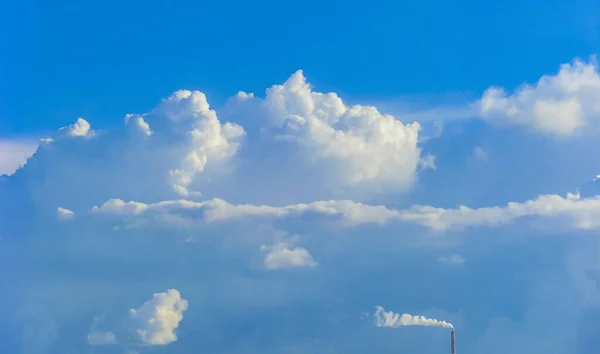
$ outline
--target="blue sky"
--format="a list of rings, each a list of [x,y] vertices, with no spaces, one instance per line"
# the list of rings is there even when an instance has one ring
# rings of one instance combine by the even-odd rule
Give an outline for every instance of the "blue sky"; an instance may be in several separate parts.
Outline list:
[[[0,286],[11,290],[0,295],[0,352],[11,353],[441,353],[449,350],[449,331],[436,320],[454,324],[460,353],[593,354],[600,344],[600,143],[600,75],[597,64],[600,6],[591,0],[570,1],[444,2],[399,3],[390,1],[354,2],[200,2],[128,1],[99,3],[10,1],[0,13],[0,50],[0,152]]]
[[[1,38],[2,57],[0,118],[9,122],[1,125],[0,135],[27,134],[33,130],[50,131],[71,121],[74,115],[86,116],[103,126],[117,125],[124,113],[150,110],[157,100],[179,88],[202,89],[216,105],[240,90],[258,93],[275,82],[281,82],[297,69],[303,69],[310,80],[324,91],[335,91],[359,102],[371,99],[457,94],[478,95],[491,84],[511,88],[555,70],[558,64],[595,53],[598,49],[598,4],[589,0],[540,2],[528,0],[495,2],[460,1],[450,2],[435,1],[417,2],[373,1],[367,6],[360,2],[312,1],[295,4],[277,1],[247,2],[179,2],[172,4],[161,1],[105,1],[101,3],[77,2],[9,1],[2,12],[2,30],[12,35]]]

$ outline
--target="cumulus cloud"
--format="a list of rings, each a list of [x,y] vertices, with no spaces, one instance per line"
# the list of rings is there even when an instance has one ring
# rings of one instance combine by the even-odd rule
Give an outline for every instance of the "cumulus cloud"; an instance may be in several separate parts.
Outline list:
[[[146,302],[138,309],[131,309],[128,317],[136,323],[135,331],[141,343],[145,345],[163,345],[168,344],[177,340],[175,332],[183,318],[183,312],[187,310],[188,304],[187,300],[181,298],[179,291],[175,289],[170,289],[166,292],[160,293],[155,293],[152,298]]]
[[[153,133],[148,123],[144,119],[142,115],[134,114],[127,114],[125,118],[125,124],[130,127],[136,132],[144,136],[149,136],[153,134]]]
[[[508,93],[501,87],[492,87],[485,91],[478,105],[482,117],[493,122],[506,122],[531,127],[543,133],[551,134],[559,136],[570,136],[578,132],[583,128],[598,124],[600,117],[600,77],[596,60],[594,57],[588,62],[577,59],[569,63],[561,65],[559,72],[553,75],[543,75],[535,85],[527,84],[521,86],[512,93]]]
[[[57,218],[59,221],[70,220],[74,218],[74,212],[73,212],[70,210],[60,207],[58,207],[57,210]]]
[[[274,245],[262,245],[260,248],[262,252],[267,252],[264,259],[264,268],[271,270],[286,268],[311,267],[316,267],[318,264],[306,249],[301,247],[296,247],[292,248],[288,245],[284,243],[278,243]]]
[[[184,197],[190,194],[188,188],[197,174],[203,172],[209,159],[222,160],[235,155],[239,146],[239,139],[246,133],[240,125],[228,123],[220,124],[215,111],[210,108],[205,94],[199,91],[179,90],[163,101],[155,112],[164,113],[177,129],[181,129],[185,132],[187,139],[187,153],[180,163],[179,167],[169,170],[176,191]]]
[[[0,175],[11,175],[21,166],[25,164],[28,158],[36,151],[38,143],[34,141],[22,140],[0,140]]]
[[[190,197],[200,195],[201,191],[194,183],[198,182],[198,174],[202,172],[204,180],[217,176],[222,177],[228,174],[231,158],[235,156],[245,132],[241,126],[231,123],[220,123],[215,111],[210,108],[204,94],[198,91],[180,90],[163,100],[156,108],[145,114],[128,114],[125,119],[125,127],[109,130],[93,130],[91,124],[81,117],[72,124],[62,128],[48,138],[42,140],[36,150],[34,145],[29,151],[36,152],[21,170],[18,178],[8,180],[0,186],[7,193],[24,195],[37,211],[46,213],[57,204],[71,208],[88,201],[107,199],[114,194],[122,196],[147,195],[150,189],[156,196],[183,196]],[[8,150],[11,161],[20,155]]]
[[[419,139],[420,124],[415,122],[405,124],[395,117],[381,113],[375,107],[357,105],[348,107],[336,93],[323,93],[315,91],[307,81],[302,71],[297,71],[285,83],[268,88],[264,100],[244,93],[238,94],[230,104],[238,115],[249,115],[248,111],[237,107],[253,107],[255,114],[264,114],[269,118],[270,124],[266,130],[276,135],[277,139],[293,143],[303,154],[306,160],[321,163],[332,178],[340,188],[355,188],[368,186],[377,189],[407,190],[414,184],[418,167],[421,161],[421,150],[418,145]]]
[[[181,298],[179,291],[175,289],[170,289],[165,292],[155,293],[152,298],[136,309],[130,309],[127,318],[121,319],[116,332],[110,331],[100,330],[101,324],[101,318],[95,318],[94,323],[90,332],[87,337],[88,343],[92,345],[121,344],[130,344],[146,346],[165,345],[176,341],[177,337],[175,332],[183,318],[183,313],[187,310],[188,304],[187,300]]]
[[[76,137],[84,137],[88,138],[93,136],[96,132],[92,130],[89,122],[82,118],[78,118],[75,123],[65,127],[59,129],[58,134],[59,136]]]
[[[126,200],[139,200],[152,190],[152,200],[191,199],[197,200],[225,196],[247,203],[295,202],[303,197],[308,201],[349,196],[364,201],[370,193],[405,191],[416,182],[418,167],[434,167],[434,156],[422,156],[418,141],[420,127],[418,123],[405,123],[370,106],[347,106],[337,94],[315,92],[300,72],[296,72],[283,84],[270,87],[263,98],[241,92],[230,100],[230,109],[215,110],[211,107],[205,94],[199,91],[183,90],[175,91],[146,113],[127,113],[123,127],[107,130],[93,130],[93,123],[79,117],[73,124],[63,127],[42,142],[23,170],[20,177],[7,182],[1,188],[12,189],[10,193],[26,195],[34,211],[47,213],[58,205],[77,211],[82,205],[96,204],[114,197]],[[262,125],[262,134],[249,136],[244,128],[234,122]],[[233,192],[234,187],[249,183],[254,187]],[[230,121],[220,121],[221,115]]]

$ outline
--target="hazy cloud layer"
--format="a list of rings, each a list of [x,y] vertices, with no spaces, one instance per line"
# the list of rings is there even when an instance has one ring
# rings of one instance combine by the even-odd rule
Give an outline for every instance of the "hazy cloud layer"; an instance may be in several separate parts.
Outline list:
[[[18,168],[26,163],[27,158],[31,156],[36,151],[38,143],[34,141],[12,140],[0,140],[0,175],[12,175]]]
[[[599,253],[596,237],[600,224],[600,165],[591,155],[600,152],[596,139],[585,134],[598,118],[594,102],[597,71],[595,64],[575,61],[537,82],[511,93],[488,89],[480,103],[482,120],[457,120],[438,128],[383,114],[375,107],[346,104],[338,94],[317,92],[299,70],[282,84],[269,87],[263,96],[240,92],[221,107],[210,107],[205,93],[182,89],[167,96],[148,112],[127,114],[121,127],[102,131],[82,117],[40,141],[36,154],[11,176],[0,176],[0,266],[11,272],[0,272],[0,280],[10,291],[2,295],[0,351],[30,353],[131,352],[182,353],[197,351],[216,353],[437,352],[448,350],[448,336],[443,327],[456,327],[460,353],[589,353],[597,336]],[[567,137],[582,131],[578,139],[549,139],[517,130],[500,129],[488,122],[507,122]],[[423,139],[422,128],[437,132]],[[380,327],[394,327],[393,333]]]

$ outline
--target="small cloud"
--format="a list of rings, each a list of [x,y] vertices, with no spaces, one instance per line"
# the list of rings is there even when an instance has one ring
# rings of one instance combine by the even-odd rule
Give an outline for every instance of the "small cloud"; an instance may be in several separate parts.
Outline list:
[[[442,257],[438,258],[438,261],[441,263],[455,265],[459,265],[464,263],[465,262],[464,258],[460,255],[456,254],[458,255],[453,255],[449,257]]]
[[[94,135],[95,131],[91,129],[91,124],[82,118],[78,118],[75,123],[65,127],[59,129],[59,134],[70,137],[84,137],[88,138]]]
[[[130,309],[128,317],[120,319],[115,331],[107,331],[99,330],[100,325],[104,318],[100,317],[95,318],[90,332],[87,337],[89,345],[122,344],[131,344],[141,346],[164,345],[174,342],[178,339],[175,332],[183,318],[183,312],[187,310],[188,303],[187,300],[181,298],[179,291],[175,289],[169,289],[168,291],[154,294],[152,298],[136,309]],[[133,338],[130,334],[134,334]]]
[[[435,160],[435,156],[429,154],[425,156],[424,156],[420,159],[419,163],[422,169],[431,169],[435,170],[436,168]]]
[[[104,345],[115,344],[117,343],[116,336],[111,332],[92,332],[87,335],[87,340],[90,345]]]
[[[266,269],[272,270],[286,268],[291,268],[308,267],[312,268],[317,266],[318,264],[306,249],[301,247],[296,247],[291,249],[289,245],[284,243],[277,243],[279,244],[268,246],[263,244],[260,248],[261,252],[268,251],[264,259],[264,265]]]
[[[71,210],[60,207],[58,207],[57,210],[57,220],[61,221],[72,220],[74,217],[74,212],[71,211]]]

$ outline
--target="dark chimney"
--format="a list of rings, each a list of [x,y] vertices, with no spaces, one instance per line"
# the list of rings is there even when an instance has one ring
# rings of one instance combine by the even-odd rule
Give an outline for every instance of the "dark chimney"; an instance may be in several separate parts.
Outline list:
[[[455,333],[454,329],[452,329],[451,334],[451,352],[452,354],[456,354],[455,339]]]

